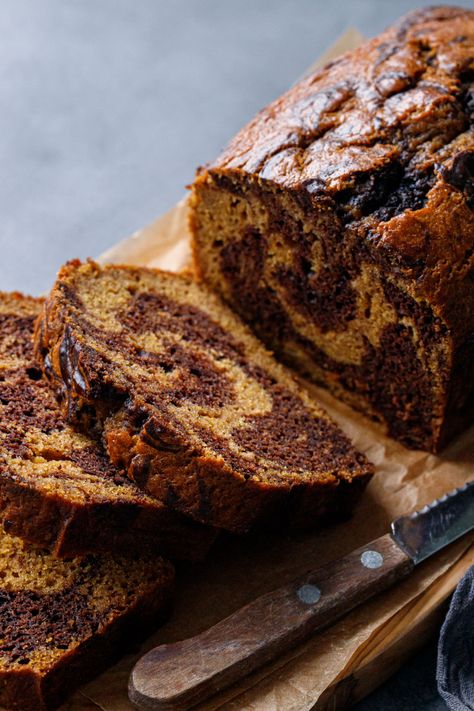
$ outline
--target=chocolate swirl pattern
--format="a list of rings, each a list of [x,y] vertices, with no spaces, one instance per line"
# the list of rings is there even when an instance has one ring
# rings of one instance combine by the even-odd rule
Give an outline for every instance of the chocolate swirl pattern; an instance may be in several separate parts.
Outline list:
[[[99,268],[96,264],[71,262],[61,270],[37,330],[37,351],[70,419],[89,430],[92,426],[103,432],[108,454],[139,486],[168,505],[202,522],[241,533],[259,522],[287,517],[308,526],[330,515],[347,512],[372,475],[372,467],[284,368],[278,365],[242,322],[213,295],[185,276],[128,267]]]
[[[473,110],[474,72],[474,11],[453,7],[422,8],[405,17],[386,32],[305,79],[258,114],[234,139],[214,163],[199,172],[193,187],[191,223],[196,267],[201,279],[227,300],[269,347],[284,360],[383,424],[389,434],[411,447],[437,451],[458,431],[472,423],[474,414],[474,233],[472,228],[474,149]]]
[[[52,551],[62,557],[100,550],[134,550],[138,548],[164,551],[173,557],[198,558],[205,554],[215,534],[201,526],[195,525],[146,495],[111,464],[101,444],[87,435],[76,432],[66,422],[49,387],[33,357],[32,339],[34,323],[42,307],[42,301],[17,294],[0,294],[0,519],[7,531]]]
[[[138,639],[161,617],[168,604],[174,580],[174,572],[171,564],[156,556],[123,558],[106,555],[60,560],[43,550],[25,546],[21,540],[0,531],[0,704],[17,711],[41,711],[58,706],[74,688],[97,674],[116,658],[133,637]]]

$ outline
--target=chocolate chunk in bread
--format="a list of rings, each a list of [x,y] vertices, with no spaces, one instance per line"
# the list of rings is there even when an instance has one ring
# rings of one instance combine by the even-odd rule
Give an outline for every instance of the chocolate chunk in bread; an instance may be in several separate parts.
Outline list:
[[[435,451],[474,419],[474,134],[474,11],[453,7],[424,8],[407,16],[379,37],[342,56],[306,78],[258,114],[235,138],[215,162],[199,172],[193,187],[191,223],[195,263],[200,277],[232,306],[282,359],[383,424],[390,435],[407,445]]]
[[[36,351],[70,418],[78,425],[102,430],[111,461],[124,468],[139,486],[168,505],[199,521],[240,533],[263,521],[278,521],[284,516],[305,526],[349,511],[372,475],[372,467],[308,394],[298,386],[289,372],[277,363],[243,323],[216,296],[186,276],[130,267],[100,267],[93,263],[71,262],[61,269],[36,330]]]
[[[99,673],[135,640],[149,632],[160,619],[168,606],[174,580],[173,566],[159,557],[115,557],[108,554],[61,560],[42,550],[29,547],[20,539],[0,531],[0,704],[17,711],[45,711],[56,707],[78,686]]]
[[[0,293],[0,519],[6,531],[52,551],[57,556],[71,556],[99,550],[121,552],[147,549],[165,553],[171,557],[198,559],[204,556],[215,537],[215,532],[191,521],[146,495],[111,464],[100,443],[88,436],[74,431],[66,422],[49,387],[33,357],[32,338],[34,323],[42,307],[42,300],[15,294]]]

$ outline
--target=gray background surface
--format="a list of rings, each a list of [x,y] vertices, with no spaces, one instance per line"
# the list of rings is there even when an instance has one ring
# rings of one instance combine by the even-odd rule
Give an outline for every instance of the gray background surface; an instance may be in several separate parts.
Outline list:
[[[2,0],[0,7],[0,243],[0,287],[38,293],[48,288],[59,265],[68,258],[93,256],[158,216],[180,198],[197,165],[213,158],[233,133],[261,107],[283,91],[350,25],[371,37],[401,14],[417,6],[410,0],[353,0],[238,0],[45,0]]]
[[[93,256],[157,217],[180,198],[197,165],[213,158],[234,132],[262,106],[283,91],[349,26],[355,26],[370,37],[402,13],[417,6],[410,0],[357,0],[345,2],[338,0],[241,0],[237,3],[219,0],[2,0],[0,7],[0,247],[0,288],[38,293],[48,288],[60,263],[71,257]],[[357,707],[359,711],[437,710],[446,708],[437,697],[434,681],[434,647],[426,651],[368,700]],[[473,9],[474,2],[460,2]]]

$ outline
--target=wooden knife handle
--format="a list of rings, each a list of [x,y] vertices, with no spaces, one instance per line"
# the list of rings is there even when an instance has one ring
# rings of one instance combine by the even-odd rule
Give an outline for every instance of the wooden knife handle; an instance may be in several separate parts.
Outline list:
[[[157,647],[142,657],[133,669],[129,683],[129,699],[139,708],[149,711],[187,709],[231,684],[305,640],[318,630],[329,625],[356,606],[409,574],[415,565],[388,534],[342,558],[322,567],[289,584],[263,595],[197,636],[175,643]]]

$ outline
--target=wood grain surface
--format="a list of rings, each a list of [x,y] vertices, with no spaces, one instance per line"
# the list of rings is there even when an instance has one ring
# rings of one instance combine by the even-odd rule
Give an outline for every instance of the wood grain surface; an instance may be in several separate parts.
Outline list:
[[[130,677],[129,692],[130,698],[140,709],[156,711],[187,709],[233,683],[301,643],[357,606],[407,576],[414,568],[413,562],[395,543],[388,534],[337,560],[258,598],[199,635],[176,643],[155,648],[138,661]]]

